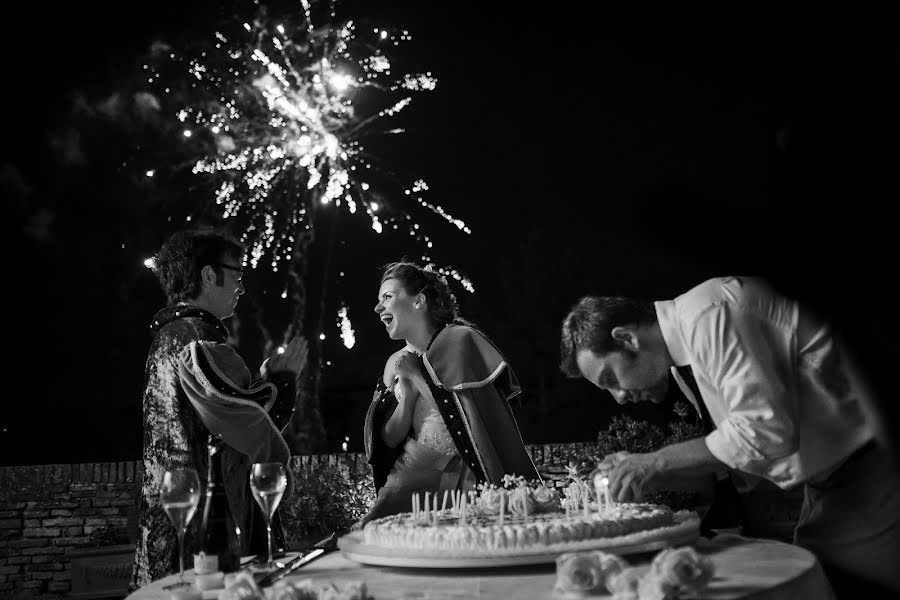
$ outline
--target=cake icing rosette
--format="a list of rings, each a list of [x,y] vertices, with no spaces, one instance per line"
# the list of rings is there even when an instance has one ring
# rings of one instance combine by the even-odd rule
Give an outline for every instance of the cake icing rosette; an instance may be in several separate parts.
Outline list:
[[[499,515],[501,511],[501,503],[505,503],[505,512],[515,516],[531,515],[537,512],[553,512],[560,509],[559,495],[556,490],[549,488],[540,481],[528,481],[524,477],[515,475],[504,475],[500,486],[488,483],[480,484],[477,488],[479,492],[477,504],[483,515]]]
[[[497,515],[500,511],[502,496],[506,494],[506,490],[499,489],[493,486],[485,486],[480,490],[479,500],[477,505],[482,513],[488,515]]]
[[[508,503],[508,509],[510,513],[516,516],[522,517],[526,515],[533,515],[535,511],[536,502],[531,488],[526,486],[520,486],[509,492]]]
[[[560,501],[559,494],[556,489],[548,487],[542,483],[533,489],[533,495],[535,503],[535,507],[538,512],[554,512],[560,509]]]

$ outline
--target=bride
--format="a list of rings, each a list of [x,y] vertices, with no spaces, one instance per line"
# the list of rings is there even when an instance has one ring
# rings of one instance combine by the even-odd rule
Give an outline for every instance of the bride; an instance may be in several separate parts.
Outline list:
[[[367,458],[372,467],[377,498],[357,528],[372,519],[410,510],[412,494],[437,493],[439,498],[447,491],[473,489],[476,483],[486,481],[500,486],[504,475],[520,475],[528,479],[540,479],[525,447],[508,401],[521,392],[516,376],[502,354],[484,334],[458,317],[455,299],[445,279],[431,270],[409,262],[395,262],[384,268],[375,309],[391,339],[406,341],[406,345],[388,358],[366,417],[364,435]]]

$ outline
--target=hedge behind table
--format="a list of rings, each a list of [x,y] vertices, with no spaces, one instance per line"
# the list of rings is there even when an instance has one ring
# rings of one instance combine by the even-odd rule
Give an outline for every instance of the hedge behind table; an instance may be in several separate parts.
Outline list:
[[[294,456],[291,465],[294,475],[294,494],[279,508],[289,546],[293,548],[300,547],[314,543],[332,532],[345,532],[365,514],[375,499],[371,470],[363,455],[354,453],[330,455]]]

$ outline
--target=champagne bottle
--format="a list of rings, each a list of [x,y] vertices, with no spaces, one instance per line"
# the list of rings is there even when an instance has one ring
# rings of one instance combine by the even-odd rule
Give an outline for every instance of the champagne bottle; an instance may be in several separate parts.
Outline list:
[[[229,524],[232,523],[224,482],[221,456],[222,442],[217,436],[210,435],[207,442],[208,460],[208,473],[202,517],[200,526],[198,551],[194,556],[194,570],[197,575],[219,572],[232,572],[238,570],[240,565],[239,554],[235,551],[236,543],[235,536],[229,535]]]

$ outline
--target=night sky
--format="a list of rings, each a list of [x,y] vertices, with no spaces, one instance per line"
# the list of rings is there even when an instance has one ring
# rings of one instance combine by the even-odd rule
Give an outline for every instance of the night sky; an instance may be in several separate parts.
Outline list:
[[[637,2],[574,4],[379,2],[340,2],[338,14],[381,26],[405,27],[414,35],[404,55],[439,78],[436,91],[418,97],[398,121],[407,133],[369,147],[388,163],[429,182],[431,200],[465,221],[475,233],[466,237],[436,218],[422,217],[445,261],[469,275],[478,293],[456,289],[464,315],[479,324],[508,355],[526,390],[517,414],[526,442],[589,441],[619,408],[585,382],[562,379],[558,369],[558,326],[568,307],[584,293],[635,295],[649,299],[669,298],[713,275],[760,274],[834,318],[885,391],[898,356],[892,301],[896,266],[895,221],[900,55],[886,3],[833,2],[651,3]],[[4,199],[6,317],[3,321],[9,386],[0,415],[0,464],[130,460],[140,457],[140,398],[151,316],[165,301],[151,274],[141,264],[176,227],[166,219],[172,206],[132,174],[171,158],[153,150],[152,132],[96,115],[107,99],[133,85],[149,43],[208,34],[215,22],[246,3],[165,1],[152,3],[97,2],[46,7],[35,2],[9,9],[10,34],[2,39],[5,108],[0,115],[5,144],[0,149],[0,193]],[[330,303],[346,302],[359,340],[351,351],[340,345],[333,327],[324,347],[329,366],[321,405],[329,435],[325,451],[335,451],[346,434],[359,451],[362,417],[384,360],[394,348],[373,313],[380,265],[417,252],[402,235],[375,237],[362,221],[341,220],[338,259],[344,276],[330,281]],[[276,295],[250,279],[249,290],[265,306]],[[269,13],[296,9],[298,2],[275,3]],[[885,402],[888,419],[897,411]]]

